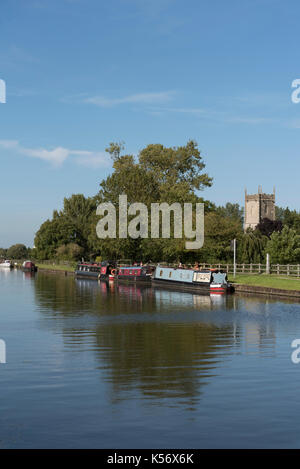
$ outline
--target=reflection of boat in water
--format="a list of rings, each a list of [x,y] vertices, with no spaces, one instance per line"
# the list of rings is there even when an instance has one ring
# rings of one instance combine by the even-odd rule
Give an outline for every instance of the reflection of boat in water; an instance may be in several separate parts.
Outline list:
[[[200,270],[186,269],[176,268],[157,266],[153,278],[153,285],[163,285],[181,290],[191,290],[198,292],[209,294],[211,293],[216,294],[223,294],[231,291],[231,286],[228,282],[226,273],[219,270],[212,269]]]
[[[4,261],[0,261],[0,267],[3,268],[9,268],[9,269],[13,268],[12,262],[9,260],[2,260]]]

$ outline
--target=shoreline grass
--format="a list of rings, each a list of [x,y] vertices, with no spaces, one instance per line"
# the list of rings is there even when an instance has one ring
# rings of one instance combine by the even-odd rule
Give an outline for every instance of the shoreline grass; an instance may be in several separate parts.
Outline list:
[[[282,276],[261,274],[262,275],[257,275],[237,274],[235,279],[232,274],[229,277],[229,281],[233,283],[240,284],[255,286],[267,287],[288,290],[300,290],[300,279],[296,278]]]
[[[52,270],[63,271],[74,272],[74,266],[63,265],[53,264],[41,264],[37,263],[36,266],[37,264],[38,269],[45,270]]]

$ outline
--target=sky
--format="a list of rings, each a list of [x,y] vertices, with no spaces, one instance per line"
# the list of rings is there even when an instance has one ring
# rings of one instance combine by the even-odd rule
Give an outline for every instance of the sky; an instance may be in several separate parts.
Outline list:
[[[299,21],[300,3],[295,0],[122,0],[0,0],[0,78],[6,85],[6,103],[0,103],[0,247],[8,247],[16,242],[33,246],[35,233],[43,222],[52,216],[53,209],[62,209],[63,199],[79,192],[90,197],[98,192],[100,181],[112,172],[111,161],[105,150],[110,142],[124,141],[126,153],[137,155],[142,148],[151,143],[160,143],[166,146],[181,146],[191,139],[196,140],[206,165],[205,169],[214,180],[212,187],[205,189],[201,195],[219,205],[229,202],[244,204],[244,188],[253,194],[261,184],[265,193],[271,193],[276,186],[276,205],[300,210],[299,173],[300,103],[292,102],[292,82],[300,77]]]

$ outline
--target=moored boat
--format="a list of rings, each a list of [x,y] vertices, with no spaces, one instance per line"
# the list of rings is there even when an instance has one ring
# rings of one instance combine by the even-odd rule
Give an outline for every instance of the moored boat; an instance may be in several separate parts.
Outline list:
[[[28,260],[26,261],[24,261],[22,265],[22,270],[25,272],[37,272],[37,268],[35,264],[32,261]]]
[[[152,274],[152,270],[150,266],[121,266],[119,268],[116,276],[117,280],[121,280],[137,282],[143,281],[142,282],[148,281],[149,283],[151,280]]]
[[[100,277],[99,275],[100,280],[114,280],[117,274],[116,262],[112,261],[102,261],[101,264]]]
[[[4,261],[0,261],[0,267],[3,268],[13,268],[12,262],[9,260],[2,260]]]
[[[77,277],[88,278],[97,280],[100,276],[101,272],[101,263],[83,262],[77,264],[77,266],[75,270],[75,276]]]
[[[154,285],[163,285],[178,289],[189,290],[206,293],[223,294],[230,291],[231,287],[227,280],[227,274],[219,270],[214,270],[206,269],[200,270],[176,268],[157,266],[152,280]]]

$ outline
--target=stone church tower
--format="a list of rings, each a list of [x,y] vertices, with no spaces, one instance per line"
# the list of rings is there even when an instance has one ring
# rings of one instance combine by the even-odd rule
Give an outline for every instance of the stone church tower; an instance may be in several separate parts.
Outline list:
[[[252,195],[248,195],[245,189],[245,204],[244,227],[245,232],[250,226],[253,230],[263,218],[267,218],[271,220],[275,220],[275,187],[272,194],[268,194],[262,193],[262,188],[263,187],[259,186],[257,194]]]

